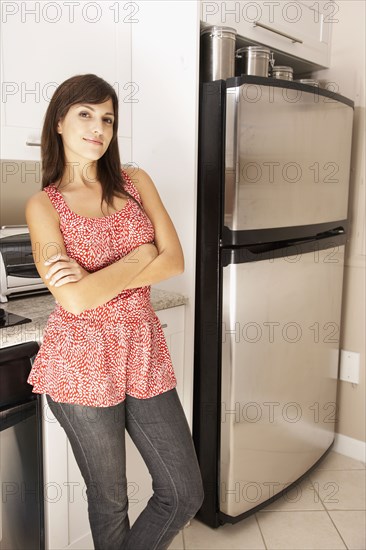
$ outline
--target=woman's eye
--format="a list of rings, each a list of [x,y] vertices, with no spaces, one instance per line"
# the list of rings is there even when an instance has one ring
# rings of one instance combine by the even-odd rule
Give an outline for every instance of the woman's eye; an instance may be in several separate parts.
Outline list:
[[[105,118],[104,121],[108,123],[109,125],[113,125],[113,119],[109,118]],[[89,116],[91,114],[87,112],[80,112],[79,114],[82,118],[86,118],[83,116],[85,115]]]

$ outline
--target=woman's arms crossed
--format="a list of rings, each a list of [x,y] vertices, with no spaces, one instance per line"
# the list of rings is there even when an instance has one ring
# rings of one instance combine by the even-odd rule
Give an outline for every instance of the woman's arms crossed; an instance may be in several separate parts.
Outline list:
[[[86,271],[73,260],[68,258],[60,228],[58,215],[45,192],[41,191],[34,195],[27,201],[25,213],[31,239],[34,262],[40,276],[57,301],[68,311],[77,315],[86,309],[97,307],[107,302],[124,290],[127,286],[157,255],[157,250],[153,244],[144,244],[116,262],[91,274]],[[61,259],[46,266],[44,262],[49,258],[56,255]],[[50,285],[52,278],[56,279],[63,276],[61,286]],[[66,273],[68,279],[63,278]],[[45,276],[49,274],[49,279]],[[136,285],[129,288],[142,285]]]
[[[124,169],[132,180],[140,195],[144,210],[152,223],[155,231],[155,239],[154,241],[158,251],[158,256],[133,278],[131,282],[127,284],[126,289],[149,285],[156,283],[184,272],[184,258],[182,248],[178,236],[171,219],[168,214],[161,200],[157,190],[150,176],[143,170],[132,167]]]
[[[45,192],[41,191],[32,196],[26,204],[26,217],[32,243],[33,256],[38,273],[57,301],[67,310],[75,314],[79,314],[86,309],[94,308],[107,302],[124,290],[149,285],[182,273],[184,269],[184,260],[181,246],[173,224],[151,179],[143,169],[137,170],[126,169],[139,192],[146,213],[154,226],[156,247],[152,244],[144,244],[111,265],[92,273],[88,273],[74,260],[68,257],[59,225],[59,218],[57,213]],[[45,260],[57,255],[57,260],[45,265]],[[55,280],[59,286],[51,285]]]

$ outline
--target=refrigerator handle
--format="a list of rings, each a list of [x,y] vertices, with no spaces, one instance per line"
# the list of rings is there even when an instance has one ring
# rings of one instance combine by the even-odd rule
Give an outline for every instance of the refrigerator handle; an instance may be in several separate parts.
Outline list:
[[[346,232],[340,228],[321,234],[315,235],[301,239],[289,240],[242,246],[227,248],[222,248],[221,259],[221,265],[225,267],[231,264],[235,264],[268,260],[272,261],[276,258],[298,256],[308,253],[315,253],[330,248],[336,248],[346,244],[347,238]]]

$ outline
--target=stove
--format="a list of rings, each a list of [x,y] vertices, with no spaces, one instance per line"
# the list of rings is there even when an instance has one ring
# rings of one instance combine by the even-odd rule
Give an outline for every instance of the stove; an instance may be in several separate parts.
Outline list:
[[[19,325],[27,323],[32,322],[32,320],[28,318],[20,316],[16,314],[7,311],[3,308],[0,308],[0,328],[5,328],[17,325]]]

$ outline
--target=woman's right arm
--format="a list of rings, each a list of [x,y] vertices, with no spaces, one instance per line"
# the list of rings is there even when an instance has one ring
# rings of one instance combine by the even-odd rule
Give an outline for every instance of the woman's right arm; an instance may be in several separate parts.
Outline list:
[[[41,191],[31,197],[26,204],[26,219],[30,234],[34,261],[38,272],[44,283],[61,306],[68,311],[76,315],[87,309],[98,307],[112,299],[125,289],[128,285],[157,255],[156,247],[152,244],[144,244],[114,263],[102,269],[88,274],[78,281],[66,283],[59,287],[53,287],[45,277],[50,267],[43,263],[49,258],[59,254],[68,255],[59,226],[59,220],[56,212],[51,205],[48,197],[45,192]]]

